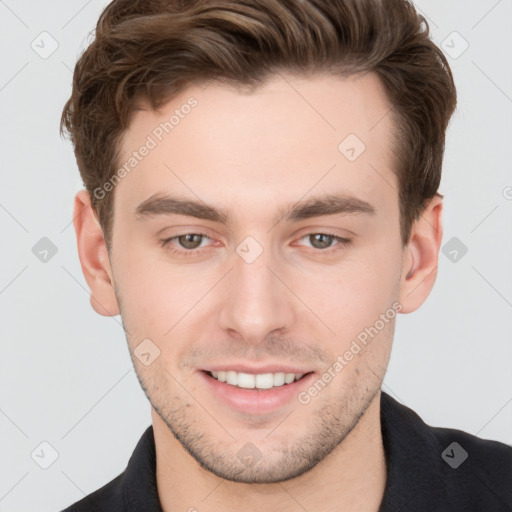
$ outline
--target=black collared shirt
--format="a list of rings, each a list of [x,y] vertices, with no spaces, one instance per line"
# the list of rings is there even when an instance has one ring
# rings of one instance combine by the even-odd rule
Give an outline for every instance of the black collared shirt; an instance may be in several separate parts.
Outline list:
[[[381,426],[388,471],[385,492],[378,512],[512,512],[512,446],[494,441],[485,440],[459,430],[427,426],[416,413],[382,391],[381,396]],[[156,481],[156,456],[153,429],[150,425],[140,439],[129,461],[125,471],[104,486],[67,508],[63,512],[136,512],[162,512],[158,496]]]

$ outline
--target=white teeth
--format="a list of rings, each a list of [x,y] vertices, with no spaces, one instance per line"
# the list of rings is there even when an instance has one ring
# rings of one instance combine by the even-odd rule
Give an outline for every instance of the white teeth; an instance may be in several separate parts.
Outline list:
[[[238,373],[237,384],[240,387],[244,388],[251,389],[255,388],[255,376],[250,374],[240,373]]]
[[[273,386],[281,386],[285,384],[285,375],[283,372],[279,372],[274,374],[273,375]]]
[[[234,385],[236,386],[238,382],[237,376],[237,372],[233,371],[227,371],[226,373],[227,377],[226,382],[229,384]]]
[[[255,381],[256,383],[256,387],[260,389],[269,389],[273,387],[273,376],[272,372],[267,374],[260,374],[256,375]]]
[[[305,374],[297,374],[280,372],[260,374],[251,374],[233,371],[213,371],[210,372],[212,376],[221,382],[247,389],[269,389],[273,387],[278,387],[286,384],[290,384],[296,380],[299,380]]]
[[[295,374],[291,373],[287,373],[286,375],[285,373],[285,383],[288,384],[292,383],[295,379]]]

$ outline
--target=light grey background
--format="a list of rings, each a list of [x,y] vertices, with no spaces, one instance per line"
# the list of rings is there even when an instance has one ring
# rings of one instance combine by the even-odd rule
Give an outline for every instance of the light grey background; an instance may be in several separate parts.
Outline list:
[[[2,185],[0,191],[0,221],[3,234],[0,297],[2,320],[1,394],[0,399],[1,452],[0,511],[57,511],[110,481],[124,469],[139,437],[150,423],[150,407],[138,383],[130,360],[119,317],[107,318],[97,315],[90,306],[88,289],[80,268],[72,219],[73,194],[82,187],[70,143],[59,138],[58,128],[62,107],[69,96],[73,66],[107,1],[55,0],[48,2],[0,0],[1,70],[0,80]],[[444,245],[456,236],[467,248],[467,253],[455,262],[440,254],[438,280],[431,295],[419,312],[399,316],[393,353],[383,389],[416,411],[429,425],[454,427],[484,437],[512,444],[512,270],[512,141],[511,0],[423,1],[416,4],[429,20],[433,38],[449,55],[460,103],[449,128],[441,191],[445,196]],[[48,237],[59,251],[44,264],[31,250],[42,237]],[[45,59],[38,54],[51,51],[53,38],[59,47]],[[52,448],[59,456],[46,470],[39,465],[51,462]]]

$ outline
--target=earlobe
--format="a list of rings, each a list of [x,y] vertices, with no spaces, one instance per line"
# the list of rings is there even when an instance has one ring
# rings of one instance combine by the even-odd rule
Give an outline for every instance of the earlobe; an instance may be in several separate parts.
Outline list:
[[[104,316],[114,316],[119,314],[119,308],[115,294],[113,282],[113,277],[103,232],[97,218],[87,190],[80,190],[75,197],[73,217],[73,221],[77,238],[77,244],[80,261],[83,273],[91,292],[90,301],[91,305],[96,312]]]
[[[419,308],[427,298],[433,287],[437,274],[438,258],[442,237],[442,199],[436,196],[426,206],[419,217],[413,224],[409,241],[404,250],[404,255],[400,288],[399,300],[402,305],[401,313],[410,313]]]

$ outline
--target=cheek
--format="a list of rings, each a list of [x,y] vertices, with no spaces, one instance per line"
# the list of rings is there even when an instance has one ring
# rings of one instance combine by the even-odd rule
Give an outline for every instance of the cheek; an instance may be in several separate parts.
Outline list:
[[[401,264],[401,254],[399,249],[391,250],[389,246],[374,247],[360,251],[338,265],[330,267],[326,267],[315,275],[315,279],[310,282],[307,290],[308,304],[333,330],[338,341],[343,340],[351,340],[367,327],[371,326],[379,319],[381,314],[385,314],[398,299]]]
[[[121,277],[116,284],[116,292],[121,300],[121,313],[131,351],[144,339],[148,338],[160,347],[162,356],[168,357],[172,351],[175,355],[182,349],[176,341],[190,336],[190,330],[196,327],[194,323],[211,299],[207,292],[218,279],[214,266],[200,268],[196,265],[188,264],[179,265],[165,260],[160,251],[149,250],[133,247],[116,260],[115,275]]]

